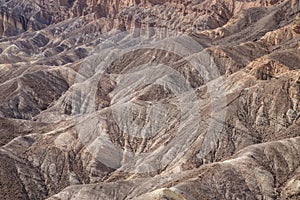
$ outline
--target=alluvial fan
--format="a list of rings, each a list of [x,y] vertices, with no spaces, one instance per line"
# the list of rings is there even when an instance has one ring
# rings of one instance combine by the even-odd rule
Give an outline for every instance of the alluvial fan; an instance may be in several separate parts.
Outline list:
[[[116,200],[224,200],[300,200],[300,23],[300,4],[298,0],[139,0],[60,0],[56,2],[48,0],[0,0],[0,199],[9,200],[47,199],[52,200],[83,199]]]

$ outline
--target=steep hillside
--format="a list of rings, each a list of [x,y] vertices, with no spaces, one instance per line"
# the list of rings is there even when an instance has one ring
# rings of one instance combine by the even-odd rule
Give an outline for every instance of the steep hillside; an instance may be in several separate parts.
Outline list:
[[[48,0],[8,1],[0,0],[0,199],[14,200],[44,199],[55,200],[78,199],[125,200],[133,199],[182,200],[242,199],[297,200],[300,195],[300,36],[300,4],[298,0],[139,0],[61,0],[57,2]]]

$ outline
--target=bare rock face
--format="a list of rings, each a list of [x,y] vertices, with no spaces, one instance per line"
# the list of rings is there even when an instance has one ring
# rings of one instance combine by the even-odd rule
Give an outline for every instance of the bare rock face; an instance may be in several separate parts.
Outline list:
[[[0,199],[14,200],[45,199],[54,200],[77,199],[125,200],[133,199],[182,200],[239,199],[298,200],[300,193],[300,104],[300,26],[299,21],[300,3],[295,0],[257,0],[245,1],[223,0],[218,1],[206,0],[170,0],[166,1],[154,0],[86,0],[62,0],[54,2],[49,0],[11,1],[0,0]]]

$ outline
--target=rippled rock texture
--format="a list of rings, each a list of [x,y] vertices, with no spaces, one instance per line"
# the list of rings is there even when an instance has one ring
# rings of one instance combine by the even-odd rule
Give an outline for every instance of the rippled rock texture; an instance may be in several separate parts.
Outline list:
[[[300,198],[300,104],[300,3],[296,0],[266,0],[262,1],[212,0],[127,0],[123,1],[115,0],[61,0],[56,2],[48,0],[0,0],[0,199],[14,200],[44,199],[55,200],[78,199],[123,200],[135,199],[164,200],[210,200],[215,199],[242,200],[296,200]]]

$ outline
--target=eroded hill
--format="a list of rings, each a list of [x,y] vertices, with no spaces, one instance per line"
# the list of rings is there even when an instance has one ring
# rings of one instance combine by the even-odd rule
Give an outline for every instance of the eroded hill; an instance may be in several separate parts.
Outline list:
[[[14,1],[1,0],[0,5],[0,143],[0,199],[101,199],[105,200],[144,199],[198,200],[223,199],[233,200],[238,199],[300,199],[300,134],[299,130],[300,66],[300,3],[296,0],[239,1],[235,0],[171,0],[167,1],[151,0],[120,1],[116,0],[90,1],[72,0],[55,2],[46,0]]]

